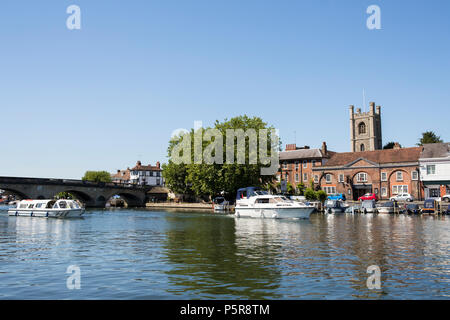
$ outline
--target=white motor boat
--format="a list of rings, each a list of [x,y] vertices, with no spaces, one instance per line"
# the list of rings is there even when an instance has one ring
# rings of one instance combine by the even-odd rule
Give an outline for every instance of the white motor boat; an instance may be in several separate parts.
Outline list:
[[[85,210],[77,200],[66,200],[60,199],[62,200],[23,200],[17,203],[17,207],[8,209],[8,215],[11,216],[45,217],[64,218],[80,217],[85,211]]]
[[[225,212],[229,210],[230,208],[229,202],[223,197],[216,197],[213,202],[214,204],[214,212]]]
[[[344,213],[347,208],[341,200],[327,200],[325,203],[325,212],[329,213],[329,214],[333,213],[334,214]]]
[[[237,192],[235,211],[235,217],[268,218],[274,219],[289,218],[293,218],[297,219],[301,218],[308,219],[315,210],[314,205],[311,205],[300,202],[290,200],[282,195],[271,195],[266,192],[253,187],[239,189]]]
[[[396,201],[390,201],[383,204],[378,205],[377,208],[378,213],[387,214],[400,213],[404,212],[403,211],[400,207]]]

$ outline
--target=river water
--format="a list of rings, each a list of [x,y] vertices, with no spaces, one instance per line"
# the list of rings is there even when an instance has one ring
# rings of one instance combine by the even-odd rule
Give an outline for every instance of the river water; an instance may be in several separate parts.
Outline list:
[[[0,299],[450,299],[450,218],[379,215],[342,215],[338,216],[315,214],[308,220],[299,221],[246,219],[207,213],[136,210],[89,210],[82,219],[64,220],[22,217],[9,217],[3,207],[0,211]],[[367,286],[367,267],[377,264],[381,271],[381,289],[369,290]],[[69,266],[78,266],[80,289],[69,289],[75,273],[67,273]]]

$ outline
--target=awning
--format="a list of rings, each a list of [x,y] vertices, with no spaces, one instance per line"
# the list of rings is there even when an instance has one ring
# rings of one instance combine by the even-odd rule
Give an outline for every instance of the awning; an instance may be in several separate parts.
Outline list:
[[[370,184],[365,184],[363,185],[353,185],[353,189],[371,189],[372,187],[372,185]]]
[[[439,186],[443,185],[449,187],[450,187],[450,181],[446,180],[441,180],[443,181],[422,181],[424,186]]]

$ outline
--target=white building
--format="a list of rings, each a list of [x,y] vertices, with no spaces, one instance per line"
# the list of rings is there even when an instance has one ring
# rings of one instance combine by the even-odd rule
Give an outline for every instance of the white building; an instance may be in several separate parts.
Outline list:
[[[425,144],[419,160],[421,181],[423,182],[425,199],[432,198],[438,198],[450,193],[450,143],[437,143],[433,144]]]
[[[142,165],[139,160],[134,168],[130,169],[130,183],[143,185],[154,186],[163,186],[162,170],[158,161],[155,166],[150,165]]]

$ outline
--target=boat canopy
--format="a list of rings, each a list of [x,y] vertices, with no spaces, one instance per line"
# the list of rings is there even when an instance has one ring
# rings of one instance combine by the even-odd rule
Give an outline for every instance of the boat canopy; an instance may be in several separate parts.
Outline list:
[[[434,209],[436,205],[436,201],[433,199],[428,199],[424,201],[424,208],[429,209]]]
[[[253,187],[248,187],[246,188],[241,188],[237,190],[237,193],[236,200],[239,200],[245,198],[249,198],[256,195],[266,195],[267,193],[267,192],[260,189],[261,188]]]
[[[376,204],[375,200],[363,200],[361,204],[361,208],[371,209],[376,208]]]

